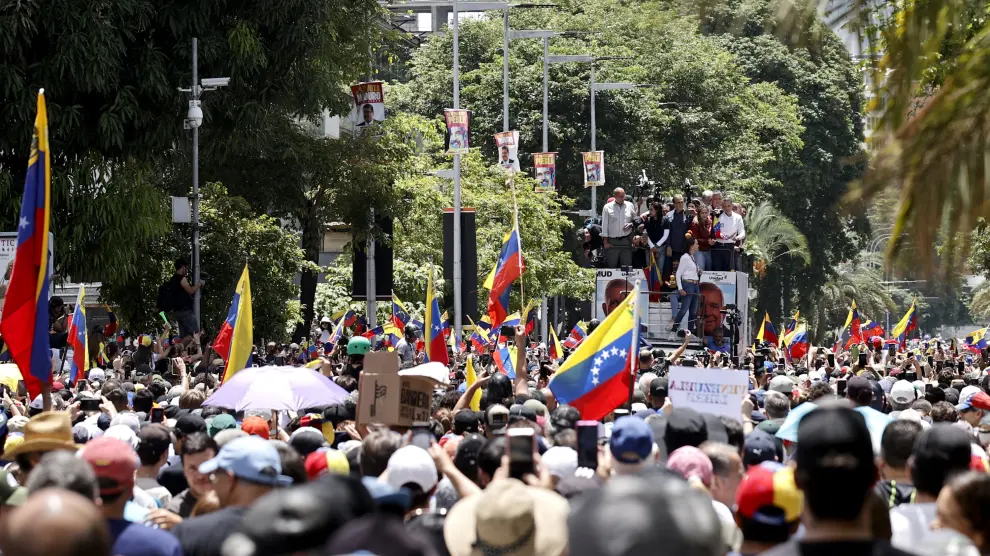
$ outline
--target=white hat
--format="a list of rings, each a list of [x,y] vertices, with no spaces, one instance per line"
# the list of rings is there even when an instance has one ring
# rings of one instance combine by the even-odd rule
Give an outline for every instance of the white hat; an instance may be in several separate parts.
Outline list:
[[[979,386],[970,385],[963,388],[960,393],[958,399],[961,401],[967,400],[969,396],[970,396],[983,391]]]
[[[102,369],[98,368],[91,368],[88,375],[88,380],[93,381],[98,381],[103,382],[106,380],[105,373]]]
[[[116,439],[124,442],[136,450],[139,444],[139,440],[135,432],[131,428],[126,425],[112,425],[105,431],[104,436]]]
[[[577,453],[573,448],[562,446],[556,446],[548,449],[541,457],[541,462],[551,476],[562,478],[573,476],[578,467]]]
[[[409,483],[415,484],[425,493],[434,488],[438,482],[437,469],[431,455],[425,450],[416,446],[408,445],[396,450],[389,459],[386,470],[388,484],[394,488],[398,489]]]
[[[795,385],[792,380],[786,376],[778,375],[773,378],[770,382],[768,390],[782,393],[791,396]]]
[[[922,428],[925,429],[930,428],[930,423],[923,419],[921,415],[917,410],[912,409],[908,409],[900,412],[897,419],[902,420],[913,421],[921,424]]]
[[[110,426],[123,425],[127,426],[135,432],[136,435],[140,428],[140,423],[136,414],[128,412],[117,414],[112,420]]]
[[[892,387],[889,395],[893,402],[902,404],[913,402],[916,398],[916,393],[913,383],[903,380],[898,380]]]

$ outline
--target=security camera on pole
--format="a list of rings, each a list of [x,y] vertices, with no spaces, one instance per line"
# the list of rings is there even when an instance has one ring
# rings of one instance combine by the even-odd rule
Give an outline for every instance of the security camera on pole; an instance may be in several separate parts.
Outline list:
[[[203,121],[203,114],[200,98],[202,92],[209,91],[228,86],[230,79],[226,77],[212,78],[204,78],[201,82],[198,77],[198,43],[197,38],[192,38],[192,83],[191,88],[178,88],[180,92],[188,93],[190,97],[187,115],[184,121],[184,129],[192,129],[192,173],[193,187],[192,214],[193,236],[193,284],[199,284],[201,280],[199,256],[200,252],[199,194],[198,133]],[[201,330],[201,290],[197,289],[194,298],[194,312],[197,324],[196,328]]]

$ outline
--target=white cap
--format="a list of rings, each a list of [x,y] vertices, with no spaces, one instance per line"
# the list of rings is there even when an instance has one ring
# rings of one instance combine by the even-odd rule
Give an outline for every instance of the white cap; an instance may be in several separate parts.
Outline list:
[[[116,439],[124,442],[136,450],[139,444],[139,440],[135,432],[131,428],[126,425],[112,425],[105,431],[104,436]]]
[[[105,373],[102,369],[98,368],[91,368],[88,376],[88,380],[93,381],[98,381],[103,382],[106,380]]]
[[[541,462],[551,476],[562,478],[573,476],[578,466],[577,452],[570,447],[556,446],[548,449],[541,457]]]
[[[434,488],[438,482],[437,469],[431,455],[426,450],[412,445],[407,445],[395,451],[389,459],[386,470],[388,484],[394,488],[398,489],[409,483],[415,484],[425,493]]]
[[[913,383],[903,380],[898,380],[892,387],[889,395],[892,401],[898,403],[908,403],[913,402],[916,398],[916,393]]]
[[[136,414],[128,412],[117,414],[111,421],[111,426],[122,425],[129,427],[135,434],[140,430],[140,423]]]
[[[647,410],[648,408],[645,403],[639,402],[637,402],[632,404],[630,411],[633,413],[637,413],[638,412]]]
[[[970,385],[963,388],[960,393],[958,398],[960,402],[968,399],[968,397],[972,395],[983,391],[979,386]]]

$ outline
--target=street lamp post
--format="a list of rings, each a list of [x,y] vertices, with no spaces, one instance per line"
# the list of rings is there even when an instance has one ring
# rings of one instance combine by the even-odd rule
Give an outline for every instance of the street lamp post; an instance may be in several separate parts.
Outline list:
[[[193,284],[199,284],[201,276],[200,265],[200,237],[199,204],[200,199],[199,186],[199,129],[203,121],[203,115],[200,99],[202,92],[215,90],[229,85],[229,78],[205,78],[200,81],[198,74],[198,40],[194,37],[191,44],[191,61],[192,83],[190,88],[178,88],[180,92],[188,93],[190,98],[186,117],[184,121],[184,129],[192,129],[192,172],[193,190],[192,213],[193,237],[192,245],[193,257]],[[197,289],[194,296],[194,312],[197,330],[201,329],[201,290]]]

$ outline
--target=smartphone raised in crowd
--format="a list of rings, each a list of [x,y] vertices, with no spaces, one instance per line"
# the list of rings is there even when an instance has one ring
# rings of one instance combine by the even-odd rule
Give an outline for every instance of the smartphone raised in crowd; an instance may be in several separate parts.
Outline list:
[[[160,407],[152,407],[149,417],[149,423],[165,423],[165,415],[164,408]]]
[[[94,411],[100,411],[101,400],[97,398],[84,398],[80,400],[80,410],[85,412]]]
[[[830,367],[834,367],[835,365],[835,358],[834,354],[830,353],[828,355],[827,353],[828,366]]]
[[[840,398],[845,397],[847,379],[841,378],[843,379],[838,379],[836,384],[837,386],[836,393]]]
[[[598,430],[599,422],[591,420],[583,420],[576,423],[578,451],[578,468],[597,469],[598,463]]]
[[[510,477],[522,480],[524,475],[534,473],[535,430],[531,428],[516,428],[507,430],[508,443],[507,441],[507,447],[509,458],[509,471]]]
[[[866,352],[862,352],[858,354],[858,366],[862,368],[866,366],[867,362],[867,354]]]
[[[410,444],[421,448],[425,450],[429,450],[433,436],[428,422],[413,422],[411,429],[411,435]]]

